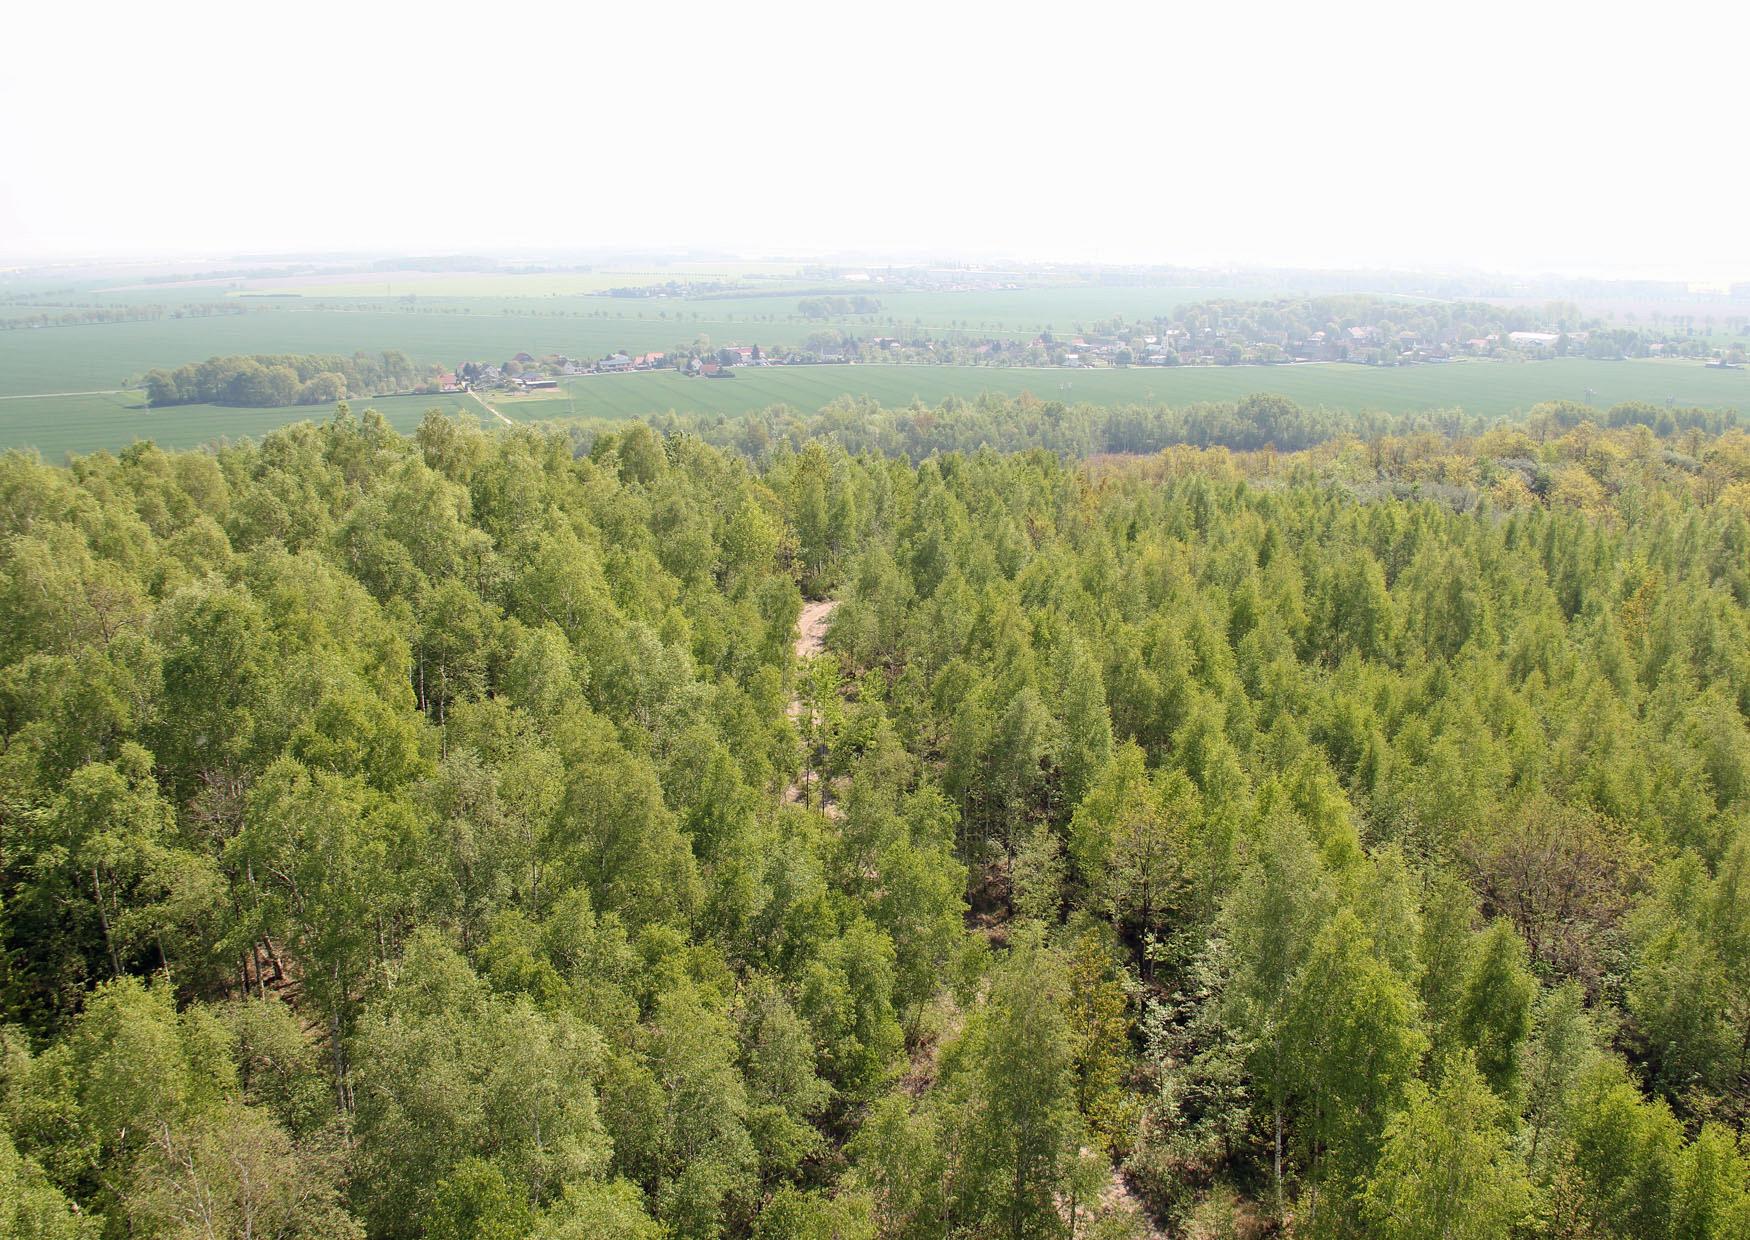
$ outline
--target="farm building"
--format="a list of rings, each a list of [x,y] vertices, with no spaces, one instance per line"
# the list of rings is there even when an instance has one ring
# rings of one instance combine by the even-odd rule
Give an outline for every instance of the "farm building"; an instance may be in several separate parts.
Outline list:
[[[624,353],[616,353],[597,361],[596,368],[598,372],[618,372],[630,370],[633,365],[632,359]]]
[[[521,377],[521,384],[526,389],[549,389],[557,387],[557,381],[552,378],[540,375],[529,374]]]

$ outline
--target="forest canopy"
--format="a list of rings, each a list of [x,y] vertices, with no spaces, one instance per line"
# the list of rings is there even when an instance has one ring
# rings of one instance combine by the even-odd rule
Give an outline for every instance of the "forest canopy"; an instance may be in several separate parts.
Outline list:
[[[1548,406],[1520,425],[1369,425],[1259,397],[1243,406],[1109,412],[1030,401],[605,428],[485,430],[434,412],[411,437],[351,411],[207,453],[142,444],[53,467],[15,452],[0,467],[0,1237],[1140,1237],[1159,1235],[1734,1237],[1750,1230],[1750,728],[1750,439],[1715,414]],[[823,650],[796,640],[804,600],[832,603]]]

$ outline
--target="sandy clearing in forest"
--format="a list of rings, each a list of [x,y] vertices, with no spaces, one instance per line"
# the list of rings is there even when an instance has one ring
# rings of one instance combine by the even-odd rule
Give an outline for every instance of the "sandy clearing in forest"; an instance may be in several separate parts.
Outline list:
[[[811,657],[821,652],[831,617],[837,606],[837,600],[824,600],[815,602],[805,602],[800,615],[797,628],[798,635],[794,647],[795,656],[799,659]]]

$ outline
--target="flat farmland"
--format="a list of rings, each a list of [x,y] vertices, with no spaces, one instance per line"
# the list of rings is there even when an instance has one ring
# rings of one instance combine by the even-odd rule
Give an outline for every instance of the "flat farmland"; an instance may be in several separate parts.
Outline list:
[[[833,328],[861,335],[892,334],[915,327],[1024,339],[1047,327],[1063,332],[1118,314],[1131,319],[1156,315],[1223,290],[1201,288],[1057,287],[961,292],[885,292],[878,287],[847,283],[834,294],[873,296],[883,304],[879,313],[808,320],[798,312],[800,292],[723,298],[629,299],[578,295],[506,296],[499,286],[538,277],[504,277],[470,297],[455,296],[442,282],[429,282],[410,298],[380,296],[383,284],[355,286],[376,295],[310,301],[300,297],[238,298],[244,313],[0,331],[0,395],[115,388],[152,368],[169,368],[217,355],[402,351],[422,363],[453,365],[465,359],[502,360],[520,351],[593,358],[618,350],[664,350],[705,336],[713,345],[758,343],[767,348],[799,346],[813,333]],[[56,301],[0,307],[1,317],[157,299],[151,287],[122,294],[84,291]],[[201,301],[222,301],[225,291],[214,286]]]
[[[889,291],[878,285],[843,282],[765,295],[703,298],[665,304],[737,323],[798,323],[811,331],[829,327],[849,328],[866,335],[915,326],[944,329],[958,328],[977,334],[1027,338],[1046,328],[1062,333],[1092,326],[1093,322],[1121,317],[1131,322],[1165,315],[1186,304],[1218,297],[1234,297],[1236,290],[1186,286],[1072,286],[956,291]],[[869,297],[881,303],[878,312],[811,320],[802,318],[797,306],[805,297]]]
[[[248,437],[257,438],[276,428],[301,421],[325,419],[333,414],[332,406],[299,406],[265,409],[193,405],[154,410],[145,408],[139,392],[123,392],[49,398],[0,398],[0,450],[17,448],[38,451],[45,460],[58,464],[68,454],[120,449],[137,440],[150,439],[167,448],[189,448]],[[452,395],[381,397],[351,402],[355,412],[374,407],[400,432],[414,429],[429,408],[451,413],[467,409],[485,422],[492,421],[472,401]]]
[[[703,333],[723,342],[755,334],[744,325],[709,316],[711,303],[697,303],[702,317],[683,321],[626,313],[610,318],[524,314],[411,313],[387,311],[253,310],[245,314],[0,331],[0,396],[114,388],[152,368],[171,368],[217,355],[404,351],[418,362],[453,365],[467,359],[501,361],[522,350],[538,356],[555,352],[590,359],[623,348],[637,352],[667,348]],[[763,332],[768,343],[798,341],[814,328],[799,324],[792,328],[769,327]]]
[[[688,378],[666,372],[571,379],[552,393],[494,401],[507,416],[521,420],[576,417],[621,419],[666,412],[736,416],[780,404],[811,412],[842,396],[867,397],[888,406],[938,403],[950,395],[970,399],[984,392],[1109,405],[1152,403],[1172,405],[1236,399],[1258,392],[1278,392],[1304,405],[1400,413],[1455,408],[1483,416],[1507,416],[1547,400],[1587,400],[1600,409],[1628,400],[1750,409],[1750,372],[1708,369],[1697,362],[1559,360],[1517,364],[1480,362],[1393,368],[1329,365],[1082,370],[880,365],[744,368],[731,380]]]
[[[568,379],[559,389],[532,395],[487,394],[491,405],[511,421],[636,418],[669,412],[736,417],[779,404],[810,413],[842,397],[868,398],[890,407],[991,394],[1110,405],[1236,400],[1257,392],[1278,392],[1304,405],[1401,413],[1452,408],[1487,417],[1510,416],[1547,400],[1585,400],[1600,409],[1628,400],[1750,410],[1750,372],[1714,370],[1694,362],[1561,360],[1529,363],[1459,363],[1398,368],[1321,365],[1278,367],[1082,370],[878,365],[746,368],[727,381],[685,377],[669,371]],[[260,434],[279,426],[329,414],[325,407],[250,409],[202,405],[147,411],[138,392],[96,393],[30,398],[0,398],[0,448],[34,448],[53,461],[69,451],[115,450],[140,437],[178,448]],[[428,408],[469,411],[489,425],[495,421],[472,399],[452,395],[359,399],[353,408],[378,407],[399,430],[412,429]]]

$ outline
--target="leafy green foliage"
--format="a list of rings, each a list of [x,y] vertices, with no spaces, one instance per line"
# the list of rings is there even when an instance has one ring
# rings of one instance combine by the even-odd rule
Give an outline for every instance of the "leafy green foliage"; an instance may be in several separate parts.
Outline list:
[[[437,416],[406,439],[369,413],[204,455],[140,447],[55,468],[0,456],[0,1199],[23,1234],[130,1236],[1136,1236],[1141,1228],[1346,1235],[1740,1235],[1750,1206],[1740,1127],[1750,1091],[1750,454],[1743,437],[1629,418],[1603,431],[1556,409],[1473,438],[1339,441],[1291,458],[1175,448],[1141,460],[1071,463],[1042,451],[935,453],[985,415],[895,413],[797,444],[775,435],[738,457],[693,437],[630,424],[588,442],[527,428],[493,436]],[[1106,427],[1112,434],[1239,433],[1208,409],[1181,423]],[[795,649],[804,596],[831,612],[824,651]],[[1287,402],[1257,401],[1249,434],[1300,416]],[[1053,416],[1024,401],[1013,434],[1037,437]]]
[[[1506,1236],[1529,1219],[1533,1189],[1512,1148],[1510,1120],[1504,1105],[1466,1058],[1461,1057],[1445,1065],[1433,1092],[1420,1082],[1413,1084],[1405,1106],[1388,1124],[1380,1158],[1365,1190],[1363,1211],[1382,1233],[1408,1238],[1451,1237],[1479,1240]]]

